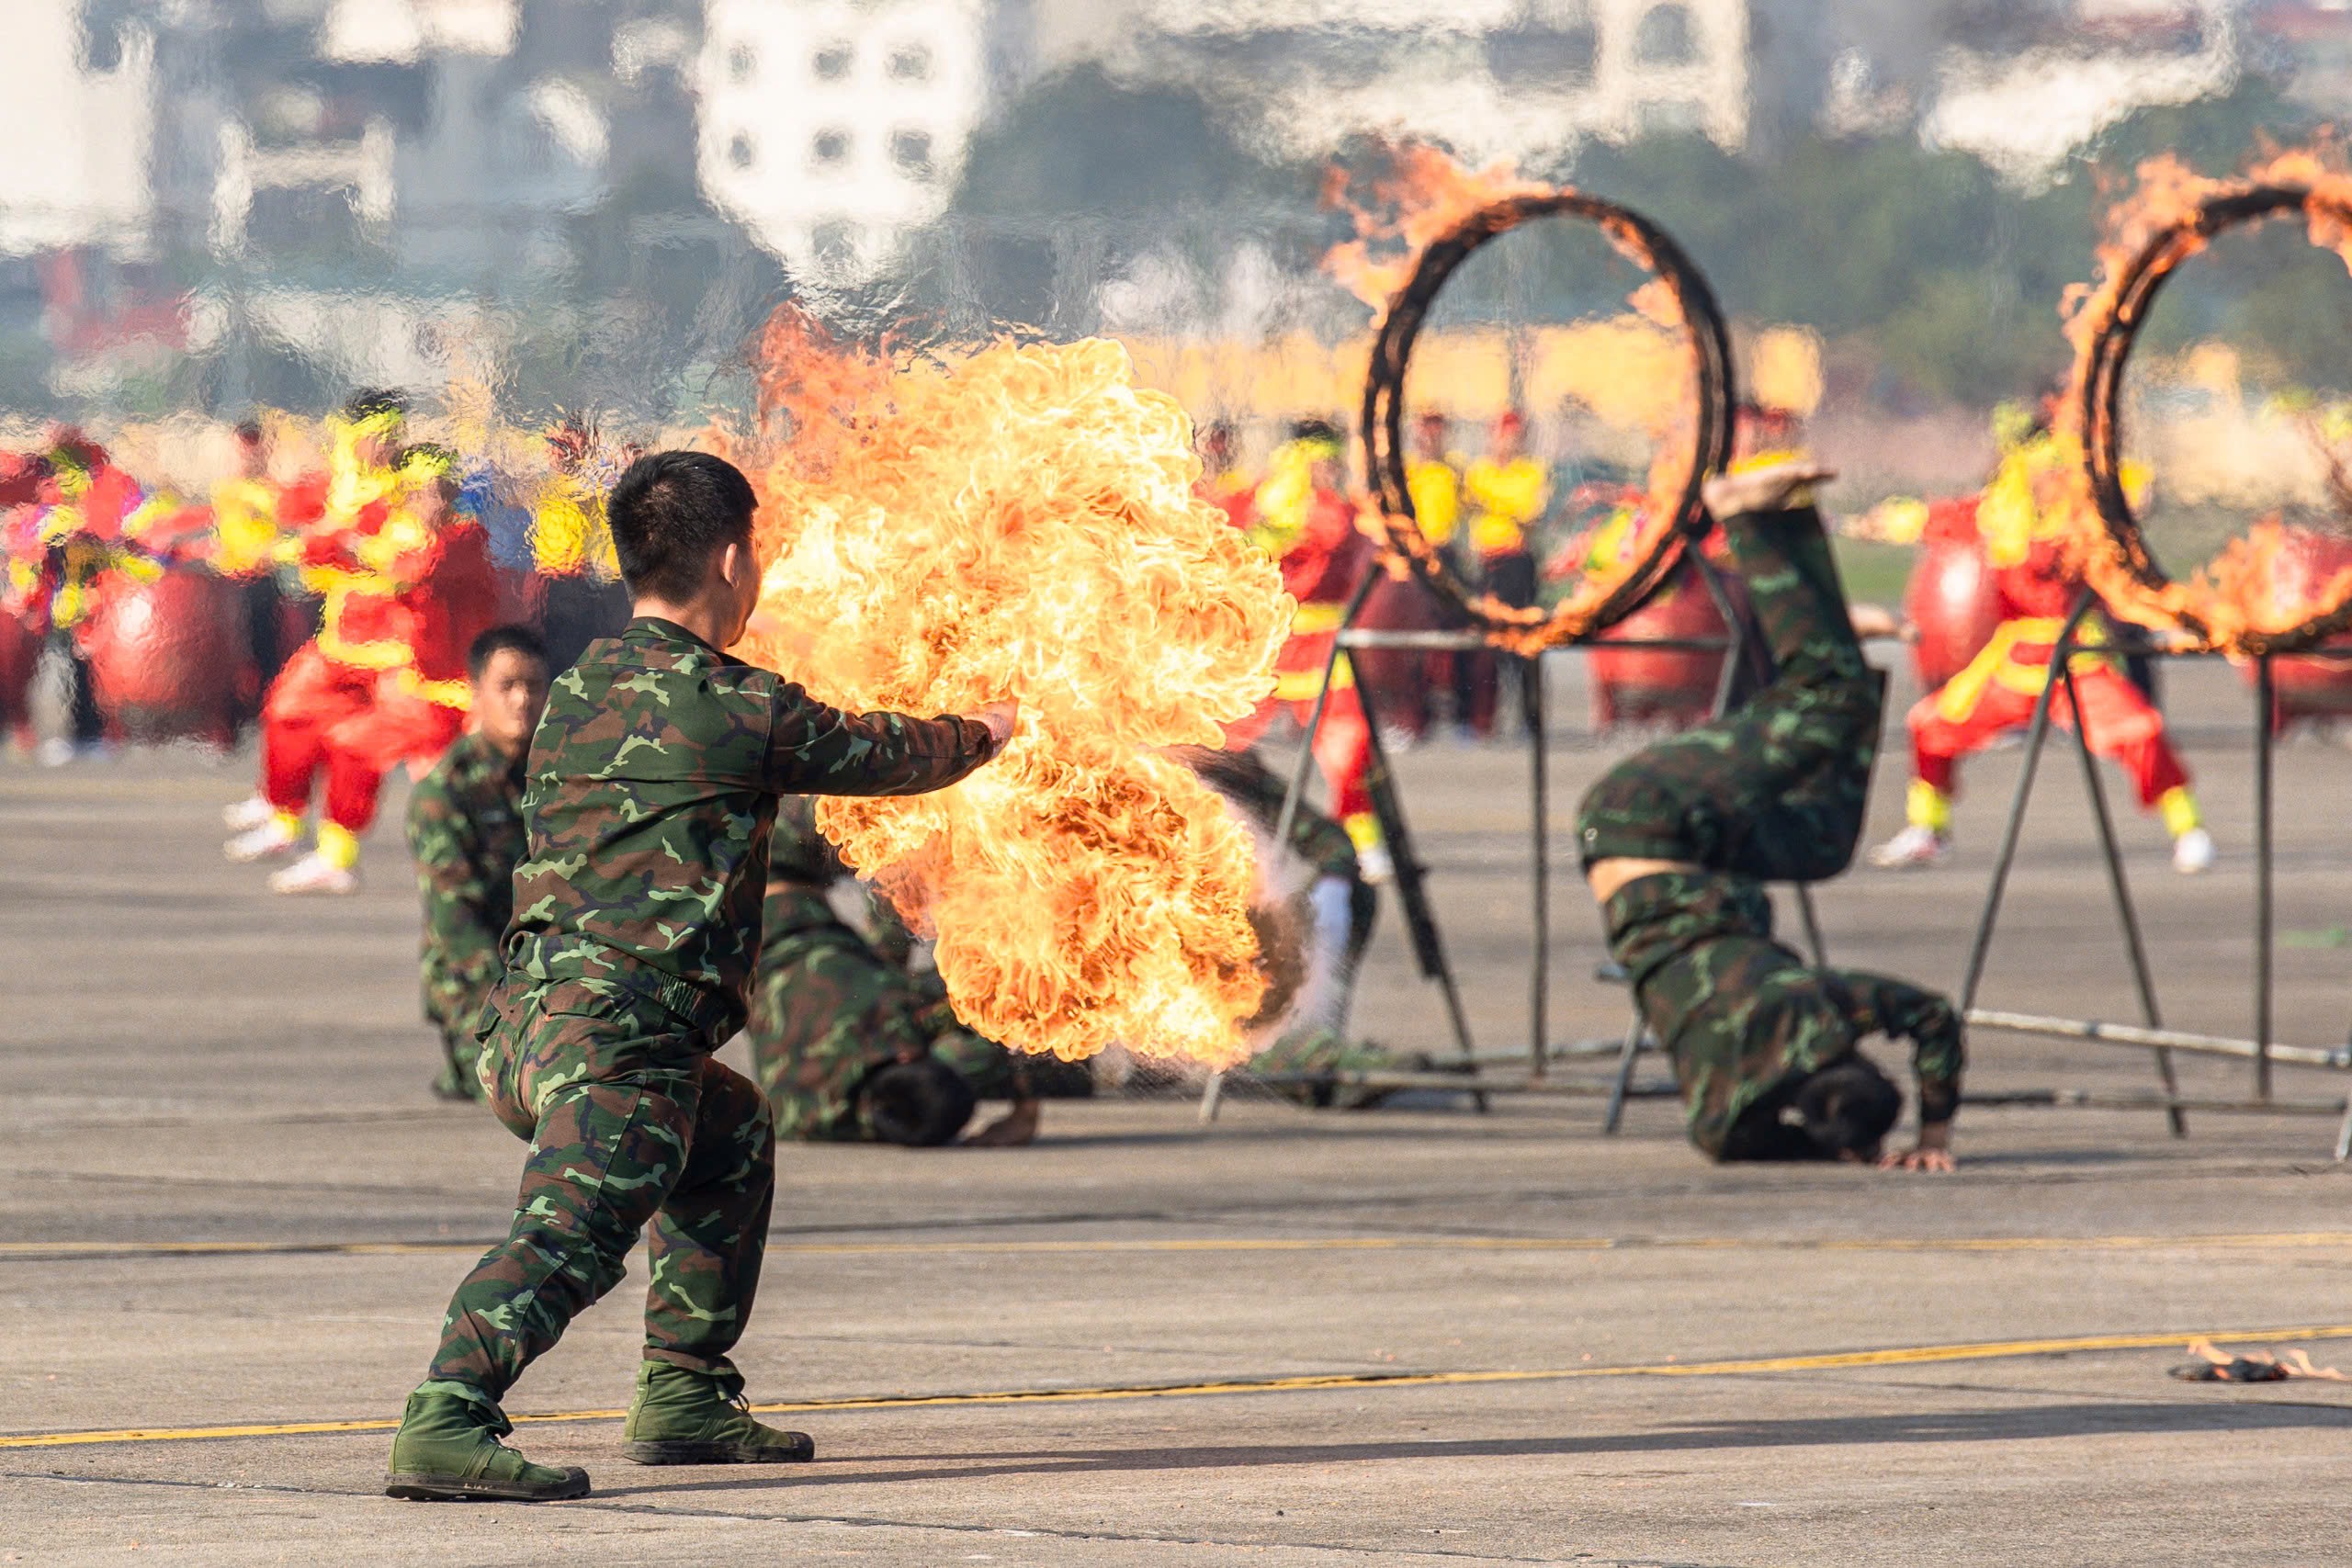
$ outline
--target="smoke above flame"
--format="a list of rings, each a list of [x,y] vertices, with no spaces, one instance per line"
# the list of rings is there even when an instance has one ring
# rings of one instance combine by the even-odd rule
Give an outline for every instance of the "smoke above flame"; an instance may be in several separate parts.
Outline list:
[[[2109,534],[2084,477],[2086,395],[2103,342],[2116,333],[2138,330],[2129,276],[2135,261],[2161,242],[2166,270],[2203,252],[2221,227],[2208,217],[2214,208],[2272,187],[2308,193],[2278,217],[2300,212],[2312,245],[2334,253],[2352,269],[2352,179],[2335,149],[2324,146],[2276,152],[2236,177],[2203,176],[2169,153],[2139,166],[2135,184],[2105,215],[2095,282],[2069,288],[2061,307],[2075,357],[2072,386],[2062,408],[2056,432],[2069,456],[2064,529],[2077,564],[2110,611],[2145,627],[2179,634],[2190,646],[2250,653],[2352,604],[2352,568],[2284,594],[2278,563],[2283,534],[2275,522],[2264,521],[2188,576],[2154,582],[2144,547],[2131,549]],[[2327,465],[2341,478],[2339,460],[2329,452]]]
[[[1171,398],[1135,389],[1127,353],[1114,342],[992,346],[920,360],[845,346],[788,307],[770,321],[755,355],[762,389],[758,439],[728,443],[759,491],[764,592],[745,655],[786,672],[829,703],[922,713],[964,711],[1011,694],[1023,705],[1016,738],[990,765],[950,789],[912,798],[820,798],[818,826],[921,929],[936,935],[936,962],[958,1016],[1016,1050],[1080,1060],[1116,1042],[1140,1053],[1226,1067],[1248,1055],[1238,1023],[1257,1010],[1263,990],[1249,915],[1255,863],[1250,836],[1208,788],[1158,748],[1219,743],[1222,723],[1246,715],[1269,691],[1292,607],[1273,564],[1192,491],[1198,471],[1188,418]]]

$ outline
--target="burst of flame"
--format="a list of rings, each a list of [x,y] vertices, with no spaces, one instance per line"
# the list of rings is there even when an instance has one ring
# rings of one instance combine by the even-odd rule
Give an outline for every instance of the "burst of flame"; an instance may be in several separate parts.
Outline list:
[[[818,825],[909,917],[937,936],[936,963],[959,1017],[1009,1047],[1077,1060],[1115,1043],[1147,1054],[1229,1066],[1248,1055],[1238,1024],[1257,1009],[1263,988],[1248,915],[1255,865],[1250,834],[1190,772],[1154,749],[1220,741],[1220,724],[1244,716],[1268,693],[1292,608],[1274,565],[1191,491],[1198,471],[1188,419],[1171,398],[1135,389],[1125,350],[1110,342],[992,347],[917,362],[844,347],[788,309],[771,321],[760,350],[762,425],[765,450],[733,444],[761,494],[761,546],[770,563],[747,656],[783,670],[836,705],[926,713],[965,711],[1009,694],[1023,704],[1018,734],[1001,756],[956,787],[917,797],[820,800]]]
[[[2136,187],[2109,209],[2098,247],[2097,281],[2070,287],[2061,306],[2075,354],[2073,382],[2060,414],[2057,434],[2068,446],[2065,471],[2077,479],[2065,501],[2071,555],[2108,607],[2123,618],[2151,628],[2187,633],[2194,646],[2238,650],[2292,629],[2352,597],[2352,570],[2292,599],[2278,592],[2274,574],[2280,541],[2276,524],[2260,525],[2194,573],[2154,588],[2136,576],[2123,547],[2106,532],[2081,473],[2083,395],[2096,344],[2126,309],[2120,292],[2130,263],[2160,235],[2175,230],[2174,250],[2185,261],[2211,243],[2195,220],[2206,202],[2266,186],[2306,187],[2312,193],[2303,210],[2311,243],[2334,253],[2352,270],[2352,229],[2337,215],[2352,209],[2352,178],[2331,146],[2276,152],[2233,179],[2201,175],[2175,155],[2165,154],[2139,166]]]
[[[1387,150],[1389,171],[1372,181],[1369,200],[1358,199],[1347,170],[1334,166],[1325,177],[1324,202],[1351,215],[1357,235],[1326,252],[1322,267],[1385,319],[1424,249],[1486,206],[1515,197],[1560,195],[1570,189],[1524,178],[1504,161],[1475,172],[1434,147],[1410,142]],[[1687,470],[1691,435],[1689,397],[1660,403],[1673,410],[1648,433],[1658,446],[1648,472],[1648,499],[1638,518],[1638,531],[1617,553],[1588,559],[1564,599],[1549,611],[1507,605],[1488,595],[1477,601],[1484,616],[1501,627],[1496,641],[1524,654],[1569,641],[1589,630],[1600,607],[1642,567],[1658,531],[1670,526]],[[1628,295],[1626,321],[1669,335],[1689,379],[1695,380],[1696,367],[1682,332],[1686,320],[1680,302],[1664,278],[1653,275]],[[1447,570],[1420,532],[1397,519],[1375,519],[1394,566],[1402,553],[1421,557],[1434,572]],[[1644,272],[1655,272],[1655,258],[1636,231],[1613,217],[1598,224],[1611,245]]]
[[[1474,172],[1435,147],[1410,142],[1385,150],[1390,161],[1387,172],[1373,179],[1369,200],[1358,200],[1348,171],[1335,165],[1327,174],[1322,195],[1325,206],[1346,210],[1355,222],[1357,237],[1329,249],[1322,266],[1366,305],[1382,310],[1410,276],[1420,251],[1479,209],[1513,197],[1550,195],[1555,187],[1520,176],[1506,161]]]

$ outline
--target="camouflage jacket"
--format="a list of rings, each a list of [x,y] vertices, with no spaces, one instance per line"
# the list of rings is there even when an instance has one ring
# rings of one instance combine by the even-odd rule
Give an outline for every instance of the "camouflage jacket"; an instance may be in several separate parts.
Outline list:
[[[1950,1122],[1957,1107],[1963,1055],[1962,1032],[1950,1002],[1939,996],[1883,976],[1856,971],[1814,968],[1771,940],[1772,908],[1762,886],[1748,878],[1706,873],[1661,873],[1628,883],[1609,898],[1604,912],[1613,951],[1629,973],[1646,1023],[1673,1058],[1693,1144],[1719,1157],[1732,1126],[1748,1108],[1792,1078],[1807,1076],[1854,1051],[1863,1036],[1880,1033],[1911,1038],[1923,1122]]]
[[[848,714],[815,700],[781,676],[730,658],[669,621],[639,617],[615,637],[598,639],[556,681],[532,747],[525,807],[530,848],[515,876],[514,919],[506,938],[507,991],[536,990],[562,1010],[595,1010],[597,1001],[649,998],[682,1018],[713,1048],[742,1025],[756,958],[777,796],[788,794],[921,794],[958,781],[994,753],[987,728],[964,718]]]
[[[405,823],[408,844],[416,867],[423,908],[422,964],[424,1014],[431,1022],[447,1032],[468,1030],[503,966],[499,951],[512,911],[514,867],[526,850],[522,811],[524,767],[520,758],[511,762],[478,736],[469,732],[452,743],[409,798]]]

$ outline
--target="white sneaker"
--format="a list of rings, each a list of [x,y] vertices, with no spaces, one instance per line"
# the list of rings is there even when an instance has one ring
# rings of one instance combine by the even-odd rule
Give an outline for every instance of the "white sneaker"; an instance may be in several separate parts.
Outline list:
[[[2173,866],[2177,874],[2191,875],[2202,874],[2211,868],[2216,859],[2216,847],[2209,832],[2200,827],[2192,829],[2177,837],[2174,841]]]
[[[76,747],[71,739],[61,737],[52,737],[43,740],[35,748],[34,756],[39,765],[47,768],[56,768],[67,765],[75,760],[77,753]]]
[[[356,870],[334,866],[314,852],[273,874],[266,883],[271,892],[283,895],[349,896],[358,891],[359,880]]]
[[[299,839],[296,832],[287,828],[274,813],[264,822],[228,840],[222,848],[226,858],[237,863],[250,863],[287,853],[295,848]]]
[[[1379,886],[1391,881],[1395,875],[1394,861],[1385,844],[1377,842],[1357,851],[1358,872],[1367,885]]]
[[[1871,852],[1870,858],[1872,864],[1883,868],[1896,869],[1920,868],[1936,865],[1945,858],[1949,846],[1948,836],[1917,824],[1907,826],[1893,838]]]
[[[243,833],[262,826],[273,818],[277,812],[265,796],[257,795],[223,808],[221,815],[224,826],[233,832]]]

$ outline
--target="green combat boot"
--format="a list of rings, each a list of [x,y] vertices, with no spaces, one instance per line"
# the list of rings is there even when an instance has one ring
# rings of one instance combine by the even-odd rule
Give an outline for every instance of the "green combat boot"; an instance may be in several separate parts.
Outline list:
[[[512,1425],[496,1407],[454,1393],[420,1390],[411,1394],[392,1448],[385,1494],[404,1500],[447,1501],[476,1499],[534,1502],[576,1498],[589,1495],[590,1477],[580,1468],[537,1465],[497,1439],[513,1432]]]
[[[738,1373],[707,1374],[667,1362],[641,1361],[636,1393],[625,1424],[623,1455],[634,1462],[650,1465],[803,1462],[814,1458],[814,1441],[805,1434],[769,1427],[752,1418]]]

